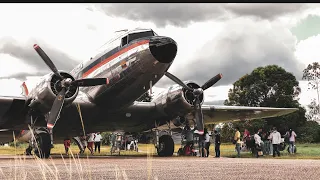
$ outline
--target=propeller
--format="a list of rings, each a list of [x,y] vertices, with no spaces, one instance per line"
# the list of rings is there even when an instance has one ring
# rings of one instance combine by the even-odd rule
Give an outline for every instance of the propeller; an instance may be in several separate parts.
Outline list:
[[[181,86],[188,90],[192,92],[195,98],[194,103],[195,116],[197,129],[201,135],[204,131],[203,115],[201,107],[200,95],[202,95],[204,90],[208,89],[209,88],[215,84],[222,78],[222,74],[218,74],[209,80],[205,83],[199,88],[193,88],[188,86],[180,80],[180,79],[168,72],[165,72],[165,75],[170,79]]]
[[[34,45],[33,47],[38,54],[46,64],[51,70],[59,79],[58,83],[55,84],[58,86],[62,86],[61,90],[56,97],[51,108],[48,119],[47,124],[47,129],[52,130],[55,125],[57,121],[64,103],[65,99],[65,97],[70,87],[84,87],[100,85],[108,84],[108,79],[106,78],[92,78],[73,80],[70,78],[66,78],[62,76],[61,75],[54,64],[44,51],[43,51],[39,45],[35,44]]]

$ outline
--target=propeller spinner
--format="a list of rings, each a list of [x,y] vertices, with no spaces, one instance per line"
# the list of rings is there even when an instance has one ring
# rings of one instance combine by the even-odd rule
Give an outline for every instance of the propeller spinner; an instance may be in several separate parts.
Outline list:
[[[203,91],[209,88],[215,84],[222,78],[222,74],[218,74],[209,80],[205,83],[199,88],[195,89],[190,87],[183,83],[180,79],[168,72],[166,72],[165,75],[170,79],[176,83],[180,85],[186,89],[192,92],[195,98],[194,104],[196,124],[198,130],[200,134],[203,134],[204,130],[203,115],[201,107],[201,102],[199,97],[203,94]]]
[[[62,87],[61,91],[57,95],[51,108],[47,123],[47,128],[51,130],[55,125],[57,121],[64,103],[66,94],[68,91],[70,87],[84,87],[100,85],[108,84],[108,80],[105,78],[91,78],[74,80],[74,81],[70,78],[66,78],[62,76],[61,75],[54,64],[44,51],[43,51],[39,45],[35,44],[34,45],[33,47],[38,54],[51,70],[59,79],[60,80],[56,85]]]

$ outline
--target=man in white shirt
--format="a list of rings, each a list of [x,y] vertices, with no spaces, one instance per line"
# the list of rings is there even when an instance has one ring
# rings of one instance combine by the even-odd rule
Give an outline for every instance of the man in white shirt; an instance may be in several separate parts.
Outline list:
[[[95,151],[95,153],[98,147],[98,151],[100,154],[100,148],[102,136],[101,136],[100,132],[97,132],[94,137],[94,141]]]
[[[269,136],[272,142],[273,148],[273,157],[277,156],[276,155],[276,153],[279,157],[280,155],[279,147],[281,140],[281,134],[277,131],[276,127],[273,127],[273,132],[269,135],[271,136]]]

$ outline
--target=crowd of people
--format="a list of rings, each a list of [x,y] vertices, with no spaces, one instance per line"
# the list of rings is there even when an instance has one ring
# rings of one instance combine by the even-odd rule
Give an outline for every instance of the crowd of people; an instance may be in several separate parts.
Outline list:
[[[252,136],[248,130],[249,129],[245,129],[242,137],[241,135],[239,127],[235,127],[235,133],[233,139],[233,144],[235,144],[236,157],[240,157],[242,151],[250,151],[254,156],[259,157],[265,155],[280,156],[280,151],[283,151],[285,147],[285,140],[286,138],[289,144],[288,151],[290,154],[294,154],[296,151],[295,144],[295,140],[297,135],[291,128],[285,133],[287,134],[281,135],[274,126],[272,129],[273,130],[265,131],[261,128],[255,131]],[[215,157],[219,158],[220,156],[221,135],[217,130],[213,130],[211,136],[205,127],[203,135],[195,135],[199,137],[198,141],[199,145],[199,157],[209,157],[210,151],[210,142],[214,142]],[[182,139],[186,140],[185,146],[179,150],[178,155],[196,155],[191,151],[195,149],[194,144],[195,141],[194,134],[197,134],[197,130],[193,130],[187,125],[182,133]]]
[[[138,141],[131,136],[125,136],[121,133],[113,132],[110,137],[110,141],[111,149],[115,148],[119,150],[124,150],[126,149],[131,150],[138,151]],[[89,133],[86,135],[78,137],[80,140],[80,150],[79,154],[83,154],[87,148],[89,150],[91,155],[92,155],[98,151],[99,155],[100,154],[100,150],[102,138],[100,132],[96,132],[98,133]],[[68,156],[69,153],[69,149],[71,144],[71,139],[69,138],[65,138],[64,141],[65,152]]]
[[[241,150],[245,150],[250,151],[258,157],[264,155],[280,156],[280,151],[284,150],[285,146],[285,139],[288,139],[289,145],[289,146],[288,150],[290,154],[294,154],[295,152],[295,140],[297,136],[295,132],[291,129],[290,129],[286,133],[286,134],[282,136],[277,130],[275,126],[271,130],[267,132],[264,132],[262,128],[258,129],[252,137],[247,129],[244,130],[242,142],[241,139],[241,134],[238,127],[236,127],[236,132],[234,138],[235,150],[236,148],[237,153],[237,157],[240,157],[240,154]]]
[[[295,142],[297,135],[291,128],[283,136],[277,131],[276,127],[271,128],[273,130],[265,131],[261,128],[256,130],[252,136],[246,128],[241,139],[241,133],[239,127],[235,127],[235,133],[233,139],[233,144],[235,144],[236,157],[240,157],[242,151],[249,151],[257,157],[265,155],[280,156],[280,151],[284,150],[285,146],[285,140],[286,138],[289,145],[288,150],[290,154],[296,153]],[[220,155],[221,135],[215,128],[210,135],[206,127],[203,134],[196,134],[198,133],[196,129],[191,130],[190,126],[186,125],[182,134],[183,138],[186,142],[184,147],[179,150],[178,154],[190,155],[194,155],[194,149],[195,137],[198,137],[199,153],[200,157],[209,157],[210,151],[210,145],[212,141],[214,144],[215,157],[219,159]],[[129,135],[125,136],[122,134],[116,133],[112,133],[110,138],[111,150],[115,148],[119,150],[131,150],[138,151],[138,141]],[[82,147],[79,153],[83,154],[86,148],[89,150],[91,155],[97,152],[100,153],[101,142],[102,138],[100,131],[96,133],[90,133],[84,136],[79,137]],[[69,155],[69,149],[71,144],[71,140],[67,137],[64,141],[65,153]]]
[[[80,137],[82,147],[84,148],[79,151],[80,154],[84,153],[84,152],[87,147],[91,154],[92,156],[98,149],[98,153],[100,153],[100,149],[102,137],[100,133],[101,132],[96,132],[98,133],[90,133],[86,135]],[[65,138],[64,141],[65,152],[68,156],[69,153],[69,149],[71,144],[71,139],[69,138]],[[94,145],[94,149],[93,151],[93,147]]]

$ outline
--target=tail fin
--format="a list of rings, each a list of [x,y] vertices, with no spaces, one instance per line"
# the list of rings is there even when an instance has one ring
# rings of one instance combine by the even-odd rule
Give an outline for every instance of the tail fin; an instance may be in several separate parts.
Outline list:
[[[22,91],[21,95],[26,96],[24,97],[28,96],[29,92],[28,93],[28,89],[25,82],[23,82],[21,86],[22,90]]]

